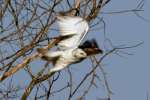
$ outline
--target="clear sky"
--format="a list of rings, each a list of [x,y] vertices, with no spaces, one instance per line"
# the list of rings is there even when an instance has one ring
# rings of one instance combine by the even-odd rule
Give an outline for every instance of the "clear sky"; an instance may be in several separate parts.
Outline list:
[[[103,15],[106,23],[106,33],[107,35],[115,45],[127,44],[128,45],[133,45],[141,41],[144,41],[144,44],[139,47],[131,49],[127,49],[128,52],[135,54],[131,56],[125,55],[125,59],[118,56],[114,56],[110,57],[106,62],[105,60],[106,67],[105,67],[107,74],[108,79],[109,77],[109,83],[111,87],[114,94],[112,96],[112,100],[147,100],[147,95],[148,91],[150,96],[150,52],[149,54],[150,48],[149,44],[150,42],[150,22],[146,22],[137,17],[134,13],[126,13],[122,14],[111,14]],[[105,7],[104,11],[116,11],[126,9],[124,10],[132,9],[136,7],[140,1],[141,0],[113,0]],[[144,11],[139,13],[139,14],[145,18],[150,20],[150,15],[149,11],[150,7],[150,0],[145,0],[145,4],[143,8]]]

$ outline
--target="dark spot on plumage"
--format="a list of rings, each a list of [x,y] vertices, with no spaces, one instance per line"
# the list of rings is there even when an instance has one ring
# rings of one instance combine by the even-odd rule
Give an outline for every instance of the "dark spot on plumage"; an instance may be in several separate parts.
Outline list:
[[[83,49],[85,53],[86,51],[87,56],[93,55],[101,53],[101,55],[103,51],[101,49],[97,48],[84,48],[85,49]]]
[[[37,52],[43,55],[47,53],[48,51],[48,49],[44,48],[37,48]]]
[[[97,43],[95,39],[91,39],[93,40],[88,40],[84,42],[84,43],[79,46],[79,48],[83,49],[86,48],[99,48]]]
[[[79,48],[85,51],[88,56],[91,55],[101,53],[103,53],[103,50],[100,49],[95,39],[90,39],[92,40],[88,40],[84,42],[84,43],[79,46]]]
[[[61,16],[78,16],[79,14],[79,8],[73,8],[67,11],[60,11],[59,14]]]
[[[44,55],[40,58],[49,62],[52,62],[53,65],[55,65],[57,61],[59,58],[60,57],[57,57],[51,58],[46,55]]]
[[[58,45],[58,43],[62,41],[70,38],[76,34],[70,34],[72,35],[67,35],[56,37],[53,39],[58,39],[60,41],[56,44],[54,45]]]

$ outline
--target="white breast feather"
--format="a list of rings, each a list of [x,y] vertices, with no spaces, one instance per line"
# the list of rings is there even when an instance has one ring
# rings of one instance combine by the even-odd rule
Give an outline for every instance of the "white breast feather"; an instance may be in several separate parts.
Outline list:
[[[52,58],[59,57],[54,66],[54,67],[49,70],[51,72],[55,72],[61,70],[65,68],[69,65],[79,60],[79,58],[74,57],[72,52],[77,48],[78,48],[78,47],[87,33],[89,28],[87,21],[86,22],[83,18],[79,17],[62,16],[59,16],[57,17],[58,21],[57,20],[60,30],[60,36],[74,35],[70,37],[66,39],[65,39],[58,43],[58,46],[63,47],[64,50],[56,51],[52,52],[50,51],[45,55],[48,57]]]

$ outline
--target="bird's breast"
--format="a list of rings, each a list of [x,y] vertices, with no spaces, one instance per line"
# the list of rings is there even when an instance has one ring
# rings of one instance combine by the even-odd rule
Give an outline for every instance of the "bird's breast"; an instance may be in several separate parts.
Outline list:
[[[79,60],[78,58],[74,56],[72,52],[74,50],[72,49],[68,50],[66,50],[63,54],[62,56],[65,62],[72,63],[73,63]]]

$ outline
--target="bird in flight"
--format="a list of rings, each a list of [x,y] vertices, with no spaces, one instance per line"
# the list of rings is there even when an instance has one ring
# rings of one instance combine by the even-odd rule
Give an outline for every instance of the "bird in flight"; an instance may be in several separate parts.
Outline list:
[[[59,28],[60,33],[60,37],[63,37],[61,41],[57,44],[59,50],[53,51],[48,51],[41,48],[38,48],[37,50],[41,55],[42,53],[42,58],[45,60],[53,63],[54,67],[49,70],[51,72],[56,72],[61,70],[67,67],[72,64],[81,62],[83,60],[89,56],[95,54],[102,53],[102,51],[98,46],[96,40],[93,40],[95,39],[85,41],[83,44],[81,44],[88,31],[89,27],[87,21],[80,17],[74,16],[76,17],[66,16],[57,16],[57,21]]]

